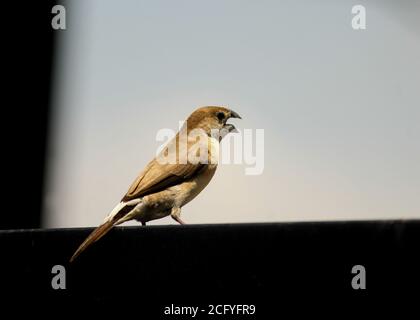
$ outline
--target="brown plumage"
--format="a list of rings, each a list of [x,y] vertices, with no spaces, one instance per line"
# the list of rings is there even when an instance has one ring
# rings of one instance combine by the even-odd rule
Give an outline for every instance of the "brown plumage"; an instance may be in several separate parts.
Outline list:
[[[74,261],[87,247],[101,238],[114,226],[133,219],[137,220],[144,224],[148,221],[161,218],[169,215],[180,224],[184,223],[180,217],[181,207],[197,196],[208,184],[215,172],[217,165],[213,160],[218,158],[218,145],[223,135],[216,139],[212,137],[212,130],[224,130],[224,134],[237,131],[234,126],[225,122],[230,118],[241,118],[238,114],[224,107],[212,106],[197,109],[189,116],[184,125],[184,129],[187,135],[196,129],[200,129],[206,135],[206,141],[201,143],[206,143],[207,157],[210,161],[206,163],[188,161],[182,162],[180,147],[181,138],[179,133],[173,138],[163,150],[161,155],[172,155],[171,150],[176,150],[176,163],[161,163],[155,157],[137,177],[121,201],[108,216],[103,224],[96,228],[78,248],[69,261]],[[188,137],[186,143],[187,151],[190,152],[197,144],[197,139]]]

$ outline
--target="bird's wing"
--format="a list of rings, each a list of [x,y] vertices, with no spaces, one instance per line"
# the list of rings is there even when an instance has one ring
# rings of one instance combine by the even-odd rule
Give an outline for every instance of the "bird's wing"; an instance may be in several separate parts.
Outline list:
[[[161,191],[167,188],[181,183],[199,173],[205,165],[200,163],[194,164],[190,163],[182,164],[161,164],[155,158],[135,180],[122,200],[123,202],[127,201]]]

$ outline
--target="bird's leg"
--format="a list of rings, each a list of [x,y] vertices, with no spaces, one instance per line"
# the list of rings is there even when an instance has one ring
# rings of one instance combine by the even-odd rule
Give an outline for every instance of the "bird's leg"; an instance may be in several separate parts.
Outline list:
[[[181,208],[177,207],[174,207],[171,211],[171,217],[180,224],[185,224],[185,223],[180,217],[181,212]]]

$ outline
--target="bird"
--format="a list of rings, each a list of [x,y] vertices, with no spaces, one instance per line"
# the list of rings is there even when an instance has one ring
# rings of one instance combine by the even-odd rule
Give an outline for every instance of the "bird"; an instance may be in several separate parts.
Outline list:
[[[219,143],[229,133],[238,132],[234,125],[226,122],[231,118],[241,119],[239,114],[225,106],[205,106],[197,109],[190,114],[179,131],[167,144],[157,156],[153,158],[139,174],[120,201],[105,219],[103,223],[93,230],[77,249],[71,257],[70,262],[74,261],[84,250],[108,233],[113,227],[130,220],[137,220],[143,225],[152,220],[159,219],[170,215],[178,224],[186,224],[181,218],[181,208],[195,198],[208,184],[215,174],[219,152]],[[174,161],[163,161],[171,157]]]

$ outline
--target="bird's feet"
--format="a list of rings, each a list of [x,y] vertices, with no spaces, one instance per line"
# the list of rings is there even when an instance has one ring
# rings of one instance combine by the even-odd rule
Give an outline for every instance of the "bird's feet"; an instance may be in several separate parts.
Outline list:
[[[179,217],[173,216],[172,218],[180,224],[182,225],[187,224]]]
[[[178,208],[176,207],[171,210],[171,217],[180,224],[186,224],[180,217],[181,212],[181,208]]]

